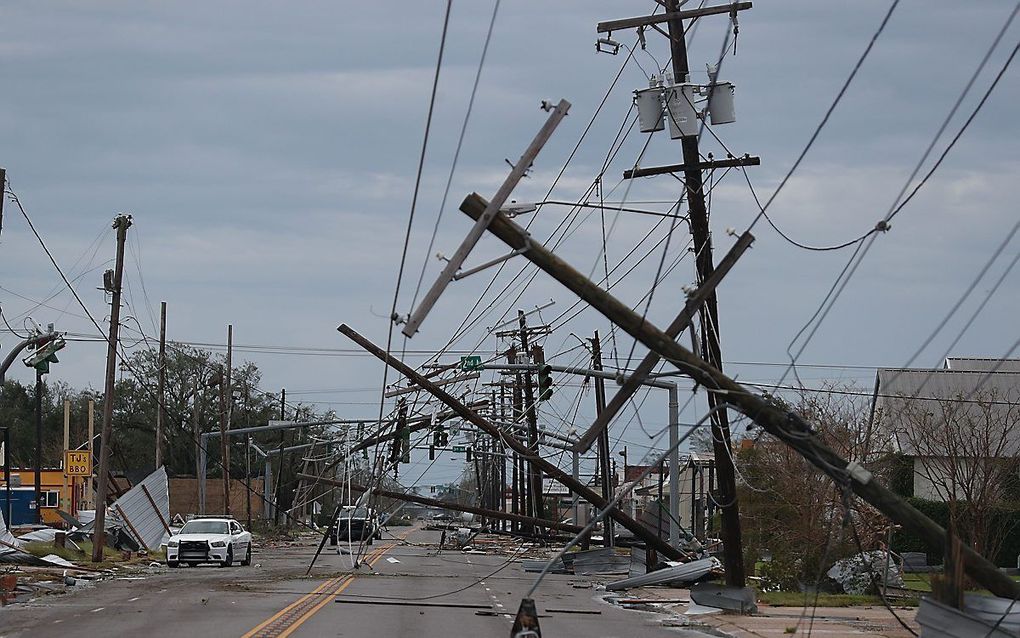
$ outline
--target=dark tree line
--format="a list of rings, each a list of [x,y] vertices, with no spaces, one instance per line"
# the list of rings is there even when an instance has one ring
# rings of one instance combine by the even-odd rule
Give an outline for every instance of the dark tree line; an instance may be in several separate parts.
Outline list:
[[[224,358],[202,350],[174,344],[166,350],[166,415],[164,421],[164,464],[170,476],[191,476],[195,475],[197,448],[195,432],[204,433],[219,429],[220,410],[219,387],[211,385]],[[143,350],[130,355],[130,371],[122,364],[116,385],[111,456],[114,471],[135,472],[154,470],[158,359],[155,351]],[[43,391],[43,467],[59,467],[62,452],[64,400],[71,401],[70,441],[72,449],[83,443],[87,437],[88,400],[94,400],[96,435],[101,427],[103,393],[92,388],[76,389],[61,381],[45,382]],[[35,384],[7,381],[0,395],[0,425],[10,427],[12,466],[33,468],[35,460]],[[263,424],[280,417],[280,397],[260,391],[261,372],[254,363],[246,362],[232,370],[233,395],[232,428]],[[313,433],[294,431],[257,434],[252,440],[263,448],[294,445]],[[231,457],[231,476],[242,477],[245,471],[244,454],[240,437],[236,437],[235,447]],[[220,475],[220,446],[215,438],[209,447],[209,472],[211,476]],[[287,419],[318,418],[309,407],[286,408]],[[252,460],[253,475],[261,470],[262,463]],[[284,482],[296,469],[284,467]]]

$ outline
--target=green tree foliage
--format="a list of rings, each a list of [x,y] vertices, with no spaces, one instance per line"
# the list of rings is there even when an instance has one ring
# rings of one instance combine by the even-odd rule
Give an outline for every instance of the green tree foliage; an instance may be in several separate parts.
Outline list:
[[[219,388],[210,385],[223,358],[206,351],[174,344],[166,350],[166,403],[164,451],[165,465],[170,476],[193,476],[196,470],[197,434],[219,430]],[[129,357],[130,371],[123,365],[116,384],[111,455],[113,469],[117,471],[153,470],[157,396],[158,356],[153,350],[139,350]],[[62,448],[64,399],[71,400],[71,446],[75,447],[87,438],[87,403],[90,398],[95,401],[95,433],[100,431],[103,405],[101,393],[91,389],[77,390],[61,382],[46,382],[43,393],[43,465],[49,467],[59,466]],[[13,464],[25,467],[34,466],[35,434],[35,387],[8,380],[0,397],[0,423],[11,427],[11,456]],[[264,424],[280,416],[279,399],[260,390],[261,372],[254,363],[247,362],[233,369],[232,384],[236,395],[231,422],[233,428]],[[253,440],[264,449],[294,445],[314,432],[285,431],[256,435]],[[231,474],[240,478],[244,472],[242,440],[235,438]],[[214,438],[209,450],[209,471],[211,476],[219,476],[220,446]],[[317,417],[309,408],[300,405],[296,411],[289,407],[286,417],[304,419]],[[288,464],[284,469],[284,483],[294,480],[286,475],[297,471]],[[253,473],[261,470],[261,463],[253,463]]]
[[[87,437],[87,428],[85,418],[89,398],[98,401],[98,395],[90,390],[77,390],[62,382],[44,383],[42,398],[42,428],[43,432],[42,459],[44,467],[58,467],[61,461],[63,434],[63,406],[65,399],[70,400],[72,417],[70,431],[72,447],[77,443],[83,443]],[[36,429],[36,399],[35,384],[23,385],[16,381],[7,380],[0,394],[0,424],[9,428],[11,464],[16,467],[33,467],[35,463]],[[76,415],[82,415],[77,421]]]

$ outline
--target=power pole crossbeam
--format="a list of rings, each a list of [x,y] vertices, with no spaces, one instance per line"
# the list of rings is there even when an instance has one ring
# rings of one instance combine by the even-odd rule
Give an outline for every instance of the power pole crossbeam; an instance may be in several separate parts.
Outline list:
[[[544,247],[530,239],[526,231],[503,215],[498,215],[489,226],[489,231],[513,249],[528,244],[527,259],[565,286],[619,327],[714,394],[720,396],[763,429],[789,446],[839,484],[847,486],[856,494],[906,530],[916,534],[933,547],[944,548],[947,531],[872,477],[871,473],[857,463],[847,461],[820,441],[812,427],[797,414],[755,394],[679,344],[675,340]],[[962,551],[965,570],[976,581],[996,595],[1012,599],[1020,598],[1020,585],[1002,572],[991,562],[968,546],[963,546]],[[470,216],[480,215],[484,199],[473,193],[462,203],[461,210]]]
[[[734,2],[730,4],[682,11],[667,9],[666,13],[662,14],[623,19],[603,22],[597,25],[597,33],[605,33],[627,29],[654,25],[675,20],[693,19],[710,15],[729,14],[752,8],[752,2]]]
[[[403,334],[409,338],[415,335],[419,327],[461,267],[471,251],[483,235],[489,222],[508,198],[517,184],[531,165],[560,122],[566,115],[571,105],[566,99],[561,101],[554,107],[545,124],[513,168],[493,198],[484,214],[478,218],[476,222],[423,299],[418,308],[413,311],[402,330]]]
[[[699,161],[692,165],[686,164],[677,164],[654,167],[639,168],[624,170],[623,179],[629,179],[675,173],[691,170],[703,171],[724,168],[751,166],[761,165],[760,157],[746,155],[742,157],[717,160]]]
[[[442,389],[434,386],[415,370],[386,352],[345,324],[338,327],[340,332],[391,367],[425,389],[456,412],[466,421],[470,422],[491,437],[501,439],[505,445],[531,461],[542,471],[600,509],[605,509],[609,503],[598,494],[552,463],[540,457],[535,457],[527,446],[512,436],[504,436],[497,426],[480,416]],[[673,560],[683,560],[687,558],[684,553],[668,544],[643,525],[613,506],[607,514],[664,556]],[[497,215],[496,220],[505,219],[502,215]]]

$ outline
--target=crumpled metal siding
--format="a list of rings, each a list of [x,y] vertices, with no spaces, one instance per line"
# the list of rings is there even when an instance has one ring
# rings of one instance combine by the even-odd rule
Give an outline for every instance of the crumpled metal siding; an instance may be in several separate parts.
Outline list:
[[[127,532],[149,550],[156,550],[168,537],[164,521],[170,522],[168,478],[164,467],[160,467],[114,502],[110,509],[111,513],[119,519],[121,511],[127,519],[125,527]],[[147,489],[158,509],[154,509],[144,489]]]

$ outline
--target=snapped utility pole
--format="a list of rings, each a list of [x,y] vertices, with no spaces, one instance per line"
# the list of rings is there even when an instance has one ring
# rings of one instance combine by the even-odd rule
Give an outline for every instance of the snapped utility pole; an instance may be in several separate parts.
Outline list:
[[[120,304],[123,275],[124,255],[127,231],[132,222],[130,215],[118,215],[112,224],[117,233],[117,243],[115,267],[112,278],[112,294],[105,385],[103,405],[103,418],[100,437],[100,449],[96,496],[92,562],[102,562],[105,541],[105,517],[109,485],[112,424],[119,330]]]

